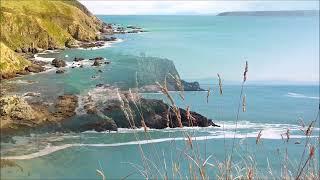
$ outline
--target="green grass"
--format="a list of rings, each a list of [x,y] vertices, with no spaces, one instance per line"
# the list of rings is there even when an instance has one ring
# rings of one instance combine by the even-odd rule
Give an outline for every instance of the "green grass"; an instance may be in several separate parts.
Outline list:
[[[10,51],[7,47],[13,50],[24,48],[37,48],[48,49],[49,47],[60,48],[64,47],[67,40],[72,39],[83,41],[87,41],[94,40],[96,36],[96,32],[101,28],[101,22],[94,16],[81,4],[77,1],[73,0],[68,1],[34,0],[23,0],[19,1],[11,0],[1,0],[1,10],[0,14],[1,32],[0,38],[1,46],[4,50],[1,58],[0,71],[3,73],[13,73],[25,66],[26,61],[18,55]],[[79,29],[79,33],[75,33]]]
[[[102,24],[93,16],[87,14],[83,6],[80,10],[81,4],[74,2],[42,0],[40,1],[36,0],[16,1],[3,0],[1,3],[1,40],[9,47],[13,49],[33,46],[45,49],[47,49],[49,44],[55,47],[63,47],[65,42],[74,35],[74,27],[75,25],[80,27],[80,36],[72,38],[79,40],[94,40],[96,33]]]
[[[0,42],[0,50],[1,54],[0,59],[0,66],[1,74],[5,74],[12,73],[22,70],[27,66],[30,65],[30,62],[18,55],[5,45],[4,43]]]

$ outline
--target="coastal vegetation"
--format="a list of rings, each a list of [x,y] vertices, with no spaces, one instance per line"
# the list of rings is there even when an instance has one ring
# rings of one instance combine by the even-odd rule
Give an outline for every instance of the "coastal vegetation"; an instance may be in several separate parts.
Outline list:
[[[43,50],[65,48],[65,46],[75,41],[94,41],[98,36],[97,32],[102,28],[102,22],[94,16],[82,5],[77,0],[65,1],[54,1],[46,0],[40,1],[36,0],[24,1],[20,1],[2,0],[1,5],[0,19],[1,25],[1,34],[0,38],[1,44],[1,55],[0,70],[2,75],[5,74],[17,72],[23,70],[29,63],[23,58],[21,53],[36,53]],[[11,52],[16,51],[17,53]]]
[[[17,72],[24,69],[26,67],[31,64],[29,61],[24,58],[25,57],[20,56],[2,42],[0,42],[0,47],[1,49],[0,54],[1,52],[0,59],[0,68],[1,74],[9,74]]]

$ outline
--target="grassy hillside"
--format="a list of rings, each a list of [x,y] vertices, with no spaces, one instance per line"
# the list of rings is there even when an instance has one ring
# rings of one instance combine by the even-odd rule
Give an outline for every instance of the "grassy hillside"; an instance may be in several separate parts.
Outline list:
[[[1,42],[0,45],[1,50],[0,53],[0,64],[1,74],[10,74],[19,71],[23,69],[27,66],[30,65],[30,62],[25,59],[17,54]]]
[[[73,0],[69,1],[31,0],[21,1],[1,0],[1,12],[0,16],[1,26],[1,41],[5,43],[9,47],[14,50],[20,48],[36,47],[45,49],[57,47],[64,47],[65,43],[68,39],[74,39],[84,41],[89,41],[95,39],[96,33],[101,27],[101,22],[94,16],[82,5],[78,2]]]
[[[1,9],[0,14],[1,32],[0,36],[1,50],[1,60],[0,68],[1,74],[14,73],[23,69],[26,63],[29,63],[25,59],[14,53],[13,51],[17,51],[36,48],[46,49],[55,48],[60,48],[65,47],[65,43],[70,40],[90,41],[95,39],[97,35],[96,33],[102,28],[102,22],[90,13],[85,6],[75,0],[62,1],[42,0],[21,0],[17,1],[9,0],[1,0]]]

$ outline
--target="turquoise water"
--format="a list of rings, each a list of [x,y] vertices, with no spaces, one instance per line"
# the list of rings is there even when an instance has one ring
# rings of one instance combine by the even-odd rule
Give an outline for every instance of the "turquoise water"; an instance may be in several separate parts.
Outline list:
[[[248,60],[250,65],[250,80],[287,81],[318,81],[319,73],[319,17],[226,17],[204,16],[100,16],[100,18],[108,22],[136,25],[145,28],[151,32],[138,35],[124,35],[126,43],[121,43],[116,46],[120,48],[111,48],[111,51],[122,52],[128,52],[134,54],[144,53],[147,55],[172,59],[182,77],[186,78],[197,79],[212,77],[216,77],[218,71],[224,79],[231,81],[239,81],[241,75],[245,60]]]
[[[213,156],[207,161],[212,164],[223,161],[230,152],[234,135],[235,122],[239,98],[241,78],[245,59],[249,61],[248,85],[244,86],[247,102],[247,113],[240,112],[236,141],[235,162],[242,162],[252,155],[260,174],[267,175],[268,170],[267,159],[277,178],[280,174],[286,147],[289,149],[290,169],[295,170],[298,165],[304,146],[305,139],[298,122],[300,117],[307,123],[316,119],[319,107],[319,85],[255,85],[249,82],[269,80],[314,81],[318,78],[319,39],[317,19],[308,17],[299,18],[273,17],[225,17],[203,16],[100,16],[104,21],[121,24],[141,26],[150,31],[146,33],[118,35],[123,41],[112,45],[108,48],[93,50],[82,50],[78,49],[66,50],[58,54],[41,55],[45,57],[64,57],[70,64],[75,56],[87,58],[102,56],[110,60],[111,64],[96,68],[91,67],[90,61],[84,68],[67,68],[66,74],[58,75],[53,71],[27,76],[14,80],[12,93],[22,93],[28,91],[40,92],[42,96],[49,99],[60,94],[71,93],[82,95],[95,88],[97,83],[108,83],[124,89],[136,87],[136,71],[148,78],[163,57],[173,61],[181,77],[185,79],[199,79],[211,77],[209,84],[200,84],[204,89],[210,88],[214,90],[209,99],[209,103],[206,102],[207,92],[184,92],[185,100],[181,100],[177,92],[171,92],[177,105],[184,108],[190,106],[191,110],[203,114],[223,127],[217,128],[207,128],[150,130],[146,135],[142,129],[136,130],[120,129],[118,133],[112,132],[97,133],[92,131],[81,133],[36,134],[26,137],[15,137],[16,144],[1,143],[1,155],[19,159],[17,163],[23,167],[23,172],[15,168],[1,169],[1,176],[16,179],[41,179],[45,178],[68,179],[101,179],[96,173],[96,169],[102,170],[108,179],[117,179],[125,177],[139,179],[145,177],[138,172],[143,170],[139,143],[149,163],[150,171],[149,178],[162,177],[167,171],[169,178],[180,178],[173,169],[175,163],[180,165],[180,171],[183,177],[190,176],[188,169],[190,160],[184,153],[192,155],[184,138],[187,131],[193,138],[194,146],[198,148],[202,163],[211,155]],[[225,83],[223,87],[224,92],[223,96],[219,96],[217,83],[214,77],[216,73],[221,73]],[[160,93],[144,93],[142,97],[168,100]],[[216,178],[217,168],[207,165],[210,179]],[[319,133],[319,119],[312,134],[312,142],[317,141],[316,137]],[[281,135],[290,129],[290,139],[287,144],[282,140]],[[261,143],[256,145],[256,137],[262,129]],[[32,85],[25,82],[32,79]],[[97,73],[100,68],[103,72]],[[138,84],[144,83],[142,79]]]

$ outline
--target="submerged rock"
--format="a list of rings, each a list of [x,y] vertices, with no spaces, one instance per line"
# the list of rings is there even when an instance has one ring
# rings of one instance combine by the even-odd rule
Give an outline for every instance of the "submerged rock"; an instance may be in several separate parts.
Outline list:
[[[65,70],[63,69],[59,69],[55,72],[58,74],[61,74],[65,72]]]
[[[105,59],[105,58],[98,56],[100,57],[91,58],[88,60],[100,60],[101,61]]]
[[[75,57],[74,60],[76,62],[83,61],[85,59],[83,58],[79,57],[81,58]]]

